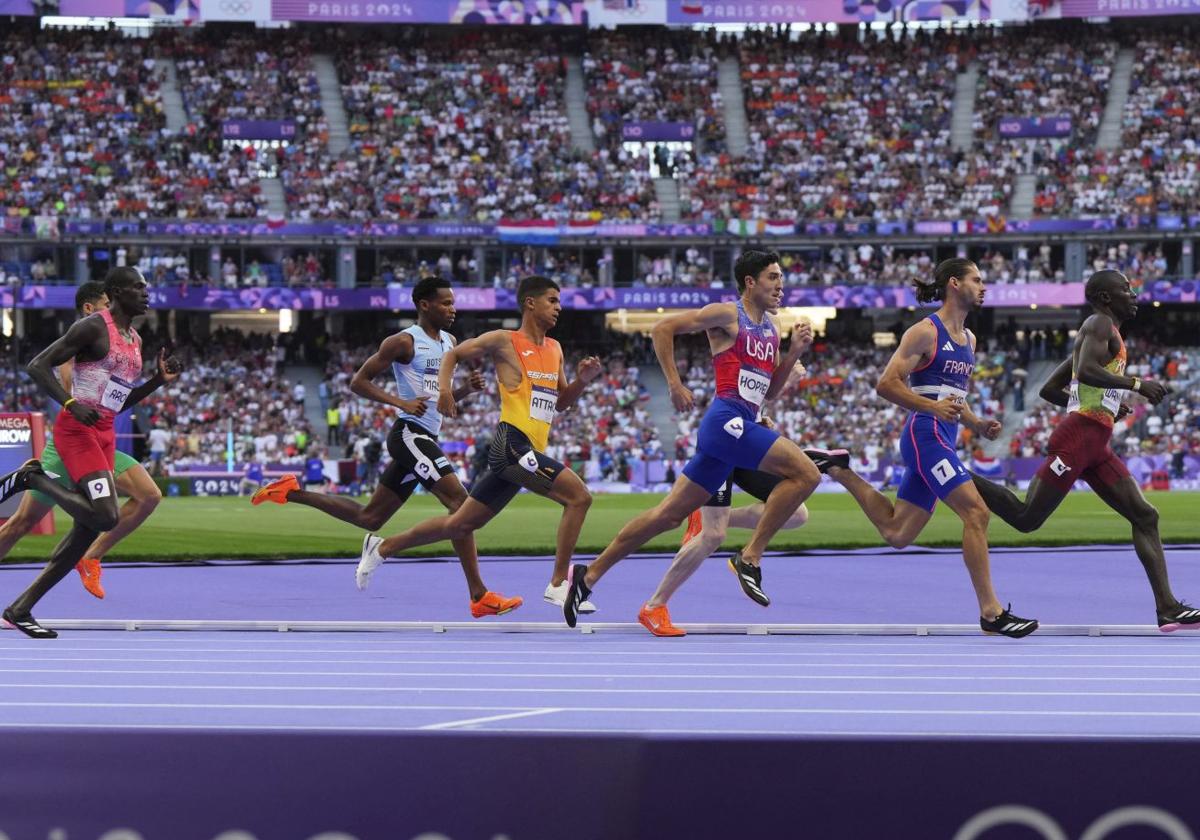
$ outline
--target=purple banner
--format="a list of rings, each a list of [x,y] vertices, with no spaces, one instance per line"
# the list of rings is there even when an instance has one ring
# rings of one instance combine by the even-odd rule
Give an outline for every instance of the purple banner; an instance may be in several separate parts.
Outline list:
[[[1044,233],[1063,233],[1093,231],[1112,231],[1117,229],[1117,221],[1113,219],[1043,219],[1013,220],[1006,220],[1003,230],[1010,233],[1015,232]],[[977,223],[985,226],[976,232],[985,232],[987,223]]]
[[[695,125],[687,122],[625,122],[622,127],[622,139],[629,141],[692,141],[695,136]]]
[[[1072,131],[1072,121],[1070,116],[1052,116],[1048,117],[1008,117],[1001,119],[998,125],[998,132],[1001,137],[1016,138],[1061,137],[1071,136]]]
[[[586,23],[585,0],[542,0],[536,3],[514,3],[509,0],[397,0],[373,2],[355,0],[271,0],[271,19],[278,21],[312,21],[374,23],[449,23],[473,25],[527,25],[536,24],[581,25]]]
[[[246,140],[293,140],[296,135],[296,126],[294,122],[286,120],[227,120],[222,123],[222,135],[223,139]]]
[[[290,309],[411,310],[411,287],[393,286],[383,289],[294,289],[279,287],[234,289],[174,285],[151,288],[151,306],[161,308],[220,310]],[[730,288],[694,288],[688,287],[563,289],[563,308],[585,310],[693,308],[737,299],[736,289]],[[787,287],[784,301],[786,306],[813,306],[887,308],[918,306],[911,286],[844,285],[814,286]],[[1042,305],[1076,306],[1084,303],[1083,283],[1033,283],[1029,284],[989,284],[984,305],[991,307]],[[514,290],[464,286],[455,286],[456,306],[459,310],[488,311],[517,309]],[[19,308],[65,309],[74,307],[74,286],[22,285]],[[1200,291],[1200,279],[1149,282],[1140,293],[1140,300],[1173,303],[1195,303]],[[0,289],[0,307],[12,307],[12,289]]]
[[[1062,0],[1062,17],[1123,17],[1200,14],[1200,0]]]

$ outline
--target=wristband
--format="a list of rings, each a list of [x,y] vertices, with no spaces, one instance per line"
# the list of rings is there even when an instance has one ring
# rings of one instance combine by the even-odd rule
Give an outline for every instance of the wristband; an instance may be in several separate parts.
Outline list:
[[[1133,377],[1133,382],[1131,390],[1135,392],[1140,392],[1141,379],[1138,376]]]
[[[77,402],[77,399],[71,396],[67,401],[63,403],[63,409],[67,409],[73,403]]]

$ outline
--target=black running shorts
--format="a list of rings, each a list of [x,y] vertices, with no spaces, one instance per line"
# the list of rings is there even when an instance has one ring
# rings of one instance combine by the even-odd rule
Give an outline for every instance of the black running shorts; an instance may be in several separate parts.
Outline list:
[[[536,451],[526,435],[514,426],[502,421],[498,426],[488,453],[488,469],[478,477],[471,489],[471,497],[498,513],[524,488],[544,496],[548,494],[555,479],[566,467],[543,453]]]
[[[704,507],[731,507],[732,488],[734,483],[741,489],[760,501],[765,502],[773,489],[782,479],[776,475],[758,470],[735,468],[723,487],[719,490],[705,503]]]
[[[454,469],[439,446],[437,438],[427,429],[409,420],[399,418],[394,424],[387,438],[387,447],[392,459],[380,480],[381,484],[405,501],[410,497],[418,482],[428,488],[445,476],[453,473]]]

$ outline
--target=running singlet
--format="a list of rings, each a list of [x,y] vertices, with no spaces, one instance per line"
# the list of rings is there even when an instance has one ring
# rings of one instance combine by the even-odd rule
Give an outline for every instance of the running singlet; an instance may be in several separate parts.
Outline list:
[[[753,322],[746,312],[740,299],[737,303],[738,331],[732,346],[713,357],[716,380],[716,396],[739,405],[756,417],[765,399],[778,360],[780,339],[778,333],[766,316],[760,323]]]
[[[1081,383],[1073,362],[1068,404],[1068,412],[1074,412],[1111,428],[1114,424],[1121,405],[1123,396],[1120,389],[1106,389]],[[1104,369],[1116,375],[1123,375],[1126,367],[1127,359],[1126,346],[1115,324],[1112,331],[1119,343],[1117,355],[1105,365]]]
[[[408,365],[393,361],[392,366],[400,398],[407,400],[429,395],[425,413],[419,417],[400,411],[399,416],[426,429],[435,437],[439,434],[443,419],[437,408],[439,392],[439,371],[443,355],[453,347],[453,340],[449,333],[440,330],[440,340],[434,340],[417,324],[402,331],[412,336],[414,349],[412,360]]]
[[[101,413],[101,423],[111,426],[112,419],[123,407],[134,387],[134,381],[140,376],[142,367],[141,340],[137,332],[131,328],[131,340],[125,340],[114,322],[110,310],[104,309],[99,313],[106,324],[109,342],[109,354],[97,361],[75,360],[71,396],[81,404],[95,409]]]
[[[948,398],[963,402],[967,395],[974,369],[974,354],[971,347],[969,330],[967,334],[968,340],[965,344],[959,344],[953,340],[938,316],[934,314],[928,317],[937,330],[937,348],[929,363],[909,374],[909,386],[915,393],[936,401]],[[937,419],[939,431],[945,433],[947,440],[952,446],[957,438],[957,424]],[[935,417],[919,412],[913,412],[913,415]]]
[[[509,334],[523,373],[520,384],[515,388],[509,388],[500,381],[499,390],[501,405],[500,422],[512,425],[526,435],[535,450],[544,451],[548,444],[549,433],[556,411],[559,386],[559,374],[563,359],[560,344],[552,338],[546,338],[540,347],[519,331],[511,331]]]

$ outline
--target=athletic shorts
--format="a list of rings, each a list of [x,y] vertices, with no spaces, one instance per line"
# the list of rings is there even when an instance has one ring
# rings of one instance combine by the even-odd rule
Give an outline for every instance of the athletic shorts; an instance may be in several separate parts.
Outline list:
[[[905,466],[904,475],[898,490],[898,498],[931,512],[939,499],[944,500],[956,488],[972,479],[954,449],[958,430],[957,424],[945,423],[930,415],[911,414],[903,427],[900,443],[900,452]]]
[[[698,433],[696,453],[683,470],[683,474],[712,494],[717,494],[726,483],[735,468],[756,470],[768,451],[779,437],[779,433],[757,423],[749,408],[717,397],[712,403],[702,419]]]
[[[736,484],[738,488],[749,494],[760,501],[765,502],[772,491],[782,478],[773,474],[757,470],[735,468],[723,487],[705,503],[704,507],[730,507],[732,499],[732,487]]]
[[[470,496],[497,514],[524,488],[544,496],[548,494],[557,476],[566,469],[564,465],[535,449],[526,435],[514,426],[502,421],[498,426],[488,452],[488,468],[473,484]]]
[[[55,475],[55,481],[66,489],[73,489],[76,485],[71,480],[54,444],[52,435],[39,457],[44,470]],[[117,450],[114,456],[115,465],[114,474],[118,477],[131,468],[139,465],[140,463],[124,452]],[[43,506],[54,507],[56,503],[53,499],[35,490],[29,490],[36,503]]]
[[[454,469],[440,447],[437,436],[423,426],[406,419],[397,419],[387,437],[387,447],[392,459],[379,482],[405,501],[410,497],[418,482],[428,489],[446,476],[453,473]]]
[[[1098,486],[1111,487],[1130,475],[1126,466],[1111,449],[1112,428],[1073,411],[1060,422],[1051,435],[1047,445],[1047,457],[1036,474],[1039,479],[1065,493],[1070,489],[1077,479],[1081,478],[1094,487]]]
[[[53,439],[61,461],[71,481],[76,484],[83,476],[102,471],[115,471],[115,436],[111,416],[103,417],[92,427],[79,422],[68,410],[61,410],[56,419],[53,432]]]

